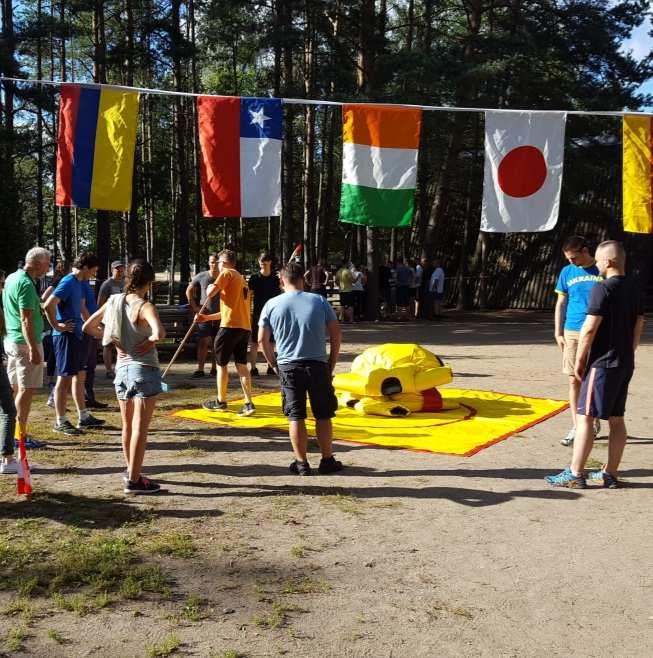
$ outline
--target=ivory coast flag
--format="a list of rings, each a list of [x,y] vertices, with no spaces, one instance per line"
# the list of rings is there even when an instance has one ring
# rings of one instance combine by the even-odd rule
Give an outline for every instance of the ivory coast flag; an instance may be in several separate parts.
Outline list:
[[[345,104],[343,108],[343,166],[340,217],[342,222],[375,227],[408,227],[412,223],[422,113],[421,109],[392,106]]]
[[[653,116],[625,115],[623,119],[623,222],[625,231],[637,233],[653,234]]]

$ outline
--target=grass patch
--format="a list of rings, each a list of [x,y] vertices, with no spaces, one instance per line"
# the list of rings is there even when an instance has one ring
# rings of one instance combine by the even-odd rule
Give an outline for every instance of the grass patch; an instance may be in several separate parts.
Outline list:
[[[328,592],[331,588],[330,584],[324,580],[315,580],[305,577],[293,577],[286,580],[283,585],[282,590],[282,594],[311,594]]]
[[[23,598],[18,598],[10,601],[2,610],[2,614],[6,616],[20,616],[25,622],[27,624],[31,623],[32,619],[36,616],[38,609],[33,603]]]
[[[159,644],[148,645],[146,649],[147,655],[148,658],[156,658],[169,656],[177,652],[182,643],[179,637],[174,634],[170,634],[163,639]]]
[[[298,544],[298,545],[293,546],[290,551],[290,552],[293,557],[300,558],[304,557],[306,554],[307,547],[306,546],[302,544]]]
[[[227,649],[223,650],[214,650],[209,653],[209,658],[245,658],[245,654],[240,653],[234,649]]]
[[[86,593],[79,593],[68,595],[64,595],[56,591],[52,597],[53,602],[56,608],[63,611],[73,612],[81,617],[94,613],[101,609],[106,607],[115,600],[106,593],[102,593],[96,596],[90,595]]]
[[[271,629],[275,629],[284,626],[288,620],[289,613],[306,613],[309,611],[294,604],[282,604],[273,602],[270,611],[255,614],[252,618],[252,623],[256,626]]]
[[[323,495],[322,500],[328,504],[338,509],[345,514],[355,515],[359,515],[363,513],[362,507],[363,505],[363,501],[350,493],[342,490],[336,490]]]
[[[180,558],[189,558],[195,555],[197,548],[190,534],[174,532],[163,534],[158,534],[148,545],[149,551],[157,555],[164,556],[170,556]]]
[[[185,620],[192,622],[200,621],[205,615],[203,613],[203,608],[205,604],[205,601],[199,597],[195,596],[189,596],[183,604],[181,615]]]
[[[15,628],[10,630],[9,630],[5,638],[4,645],[5,650],[9,652],[18,652],[22,650],[24,641],[27,636],[26,628]]]
[[[603,461],[598,460],[591,457],[589,457],[586,462],[586,468],[591,469],[599,469],[603,467]]]
[[[53,629],[48,629],[47,633],[47,637],[54,642],[58,644],[66,644],[66,639],[59,632]]]
[[[467,609],[460,606],[453,606],[444,602],[436,601],[431,606],[430,614],[446,613],[462,617],[466,619],[471,620],[473,617],[472,613]]]

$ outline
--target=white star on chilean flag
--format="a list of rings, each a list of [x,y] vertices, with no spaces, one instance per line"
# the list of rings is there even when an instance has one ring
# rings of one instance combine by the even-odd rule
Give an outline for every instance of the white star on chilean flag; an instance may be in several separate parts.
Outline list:
[[[535,232],[551,230],[557,222],[559,208],[564,156],[564,140],[566,112],[494,112],[485,112],[485,154],[484,189],[480,230],[490,232]]]

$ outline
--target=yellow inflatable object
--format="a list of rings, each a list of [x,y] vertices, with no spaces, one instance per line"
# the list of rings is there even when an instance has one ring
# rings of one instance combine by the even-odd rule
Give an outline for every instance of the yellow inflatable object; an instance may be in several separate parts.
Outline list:
[[[358,397],[348,391],[341,391],[337,393],[339,406],[350,408],[362,415],[368,414],[395,417],[402,417],[414,412],[435,413],[454,409],[456,405],[443,400],[437,389],[433,388],[419,393],[405,393],[389,396],[369,397],[371,396]]]
[[[332,381],[336,391],[347,391],[360,398],[396,395],[402,393],[416,393],[449,383],[453,380],[451,367],[443,362],[434,354],[416,344],[402,344],[390,343],[368,348],[353,360],[350,373],[337,374]]]

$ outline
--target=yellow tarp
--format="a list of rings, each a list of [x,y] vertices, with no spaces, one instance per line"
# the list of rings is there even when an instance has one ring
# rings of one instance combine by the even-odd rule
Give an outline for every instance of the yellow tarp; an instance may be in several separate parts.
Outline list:
[[[362,416],[351,409],[339,408],[334,421],[334,438],[341,440],[374,445],[456,455],[469,456],[488,446],[536,424],[566,409],[568,405],[565,401],[530,397],[485,391],[443,388],[440,391],[446,404],[456,408],[438,413],[416,413],[404,418],[373,416]],[[175,413],[178,417],[200,421],[220,426],[256,429],[287,429],[288,423],[281,411],[281,393],[275,392],[254,396],[256,414],[248,417],[238,417],[237,413],[243,401],[229,402],[230,412],[219,413],[198,409],[183,410]],[[310,433],[314,433],[314,423],[310,415],[306,422]]]

